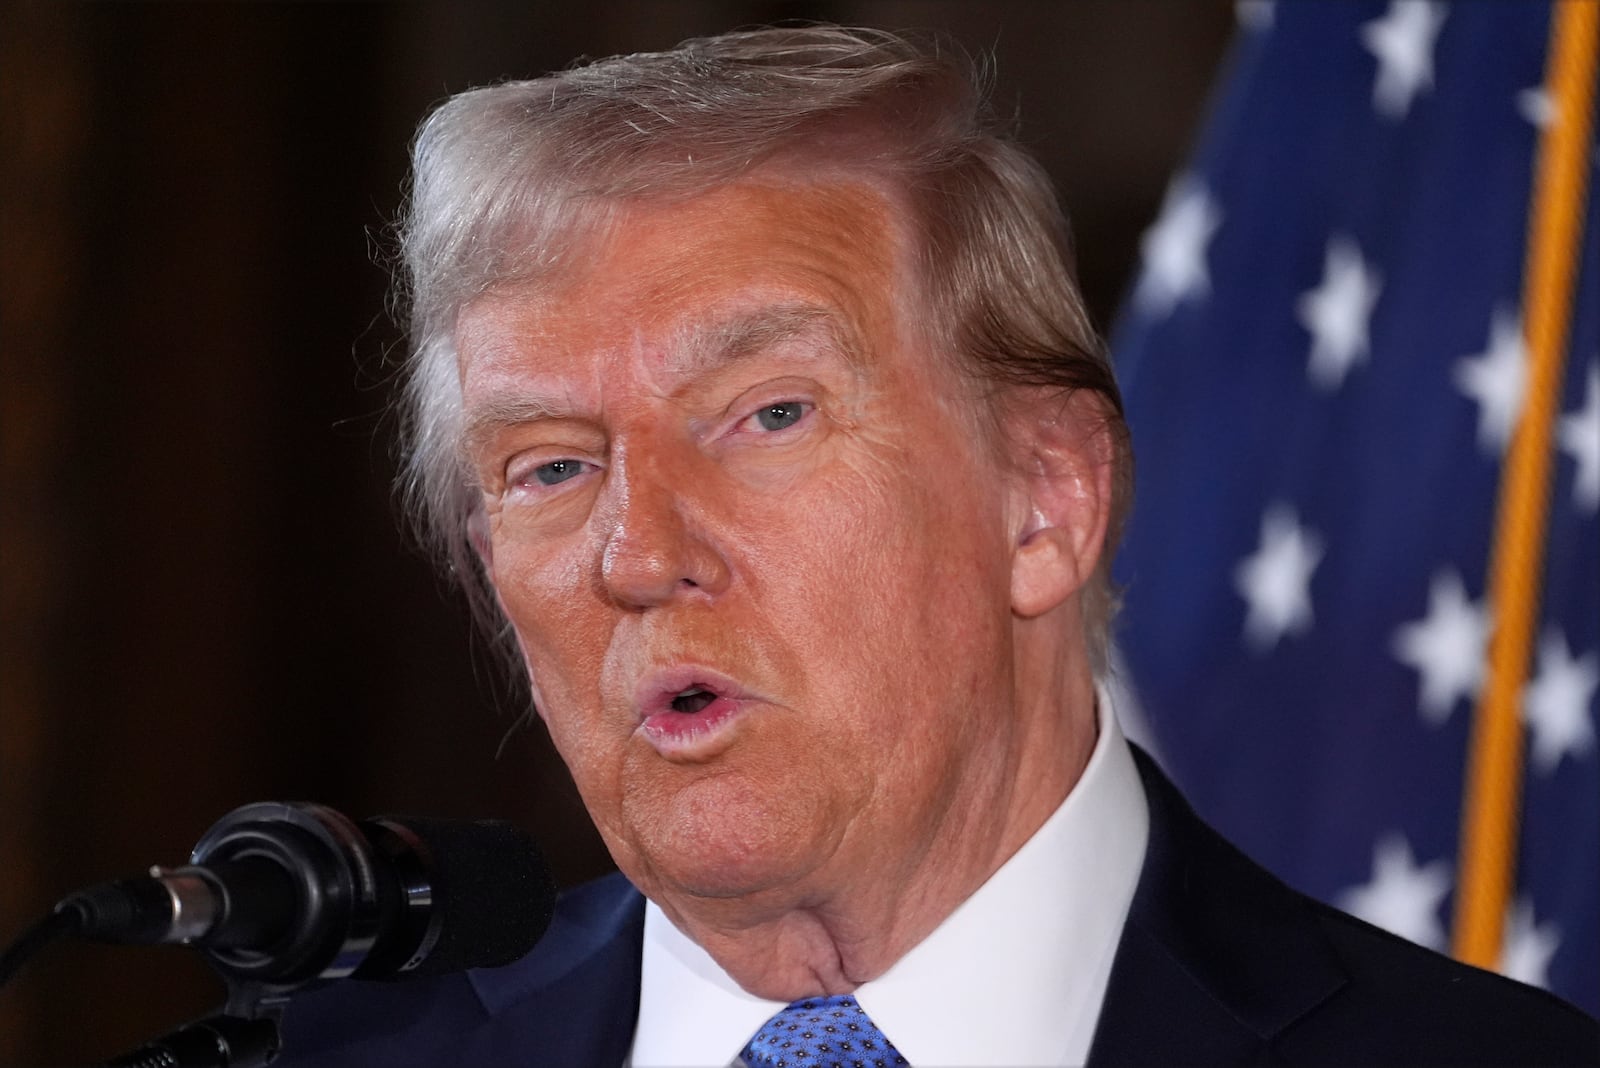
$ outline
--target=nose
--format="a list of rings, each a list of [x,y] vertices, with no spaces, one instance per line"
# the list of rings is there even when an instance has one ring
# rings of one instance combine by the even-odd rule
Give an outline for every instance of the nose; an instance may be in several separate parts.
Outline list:
[[[622,605],[638,609],[659,606],[694,592],[715,597],[727,587],[731,571],[715,540],[715,532],[706,528],[707,519],[694,509],[683,490],[691,473],[665,456],[649,456],[634,453],[615,453],[602,492],[609,499],[599,513],[602,518],[601,582],[612,599]]]

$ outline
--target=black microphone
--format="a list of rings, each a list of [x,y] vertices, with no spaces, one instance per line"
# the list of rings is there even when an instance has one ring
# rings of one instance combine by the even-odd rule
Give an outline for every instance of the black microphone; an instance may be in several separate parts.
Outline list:
[[[68,896],[55,909],[73,921],[77,934],[93,940],[137,944],[186,944],[200,949],[223,977],[281,990],[337,978],[387,979],[429,975],[510,963],[529,952],[549,925],[556,890],[535,841],[522,830],[502,821],[472,822],[389,816],[355,823],[326,806],[307,803],[257,803],[237,809],[215,824],[194,847],[189,866],[174,869],[152,868],[148,876],[101,884]]]

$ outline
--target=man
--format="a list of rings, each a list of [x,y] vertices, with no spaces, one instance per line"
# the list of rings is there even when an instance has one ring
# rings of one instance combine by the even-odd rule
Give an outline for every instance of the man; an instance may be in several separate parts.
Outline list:
[[[1448,962],[1293,894],[1209,832],[1120,733],[1101,679],[1113,600],[1106,570],[1131,484],[1117,389],[1076,294],[1067,228],[1039,166],[994,130],[966,64],[883,33],[808,27],[733,34],[458,96],[423,126],[405,240],[415,352],[410,388],[410,491],[447,557],[526,667],[533,699],[623,875],[566,897],[544,944],[511,967],[418,984],[336,986],[290,1007],[286,1050],[306,1063],[544,1064],[910,1063],[916,1065],[1132,1063],[1593,1063],[1600,1055],[1595,1023],[1549,996]]]

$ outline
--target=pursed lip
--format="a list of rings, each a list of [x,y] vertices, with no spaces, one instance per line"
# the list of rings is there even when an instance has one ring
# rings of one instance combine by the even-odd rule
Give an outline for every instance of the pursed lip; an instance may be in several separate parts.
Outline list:
[[[684,663],[661,668],[647,673],[635,689],[634,708],[638,718],[638,732],[664,757],[689,761],[707,759],[724,749],[731,741],[733,723],[750,707],[764,699],[727,675],[700,665]],[[674,705],[675,699],[691,691],[702,691],[712,698],[696,711],[685,711]]]

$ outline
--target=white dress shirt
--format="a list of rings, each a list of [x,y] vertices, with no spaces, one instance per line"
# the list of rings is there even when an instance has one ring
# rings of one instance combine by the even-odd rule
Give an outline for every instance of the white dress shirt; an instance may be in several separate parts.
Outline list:
[[[1142,866],[1148,834],[1148,810],[1138,773],[1105,693],[1101,691],[1098,739],[1081,779],[1047,821],[998,871],[926,938],[880,976],[854,991],[857,1002],[915,1068],[1079,1065],[1085,1061],[1108,983],[1111,965]],[[635,1068],[706,1068],[740,1063],[737,1054],[755,1031],[785,1004],[757,998],[743,991],[703,949],[680,932],[653,902],[646,907],[640,1009],[630,1060]]]

